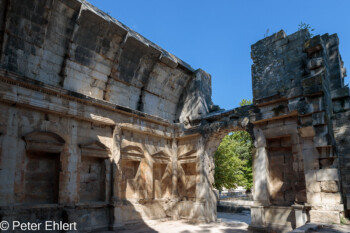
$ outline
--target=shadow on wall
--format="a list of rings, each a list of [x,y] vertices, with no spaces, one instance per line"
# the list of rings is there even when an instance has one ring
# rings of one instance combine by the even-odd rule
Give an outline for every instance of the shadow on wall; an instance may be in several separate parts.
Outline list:
[[[142,232],[153,233],[158,232],[154,230],[154,229],[147,225],[147,224],[144,220],[143,222],[143,217],[139,212],[134,206],[136,204],[129,202],[131,201],[123,200],[121,204],[116,209],[115,207],[114,211],[119,211],[119,214],[115,214],[113,219],[111,220],[115,223],[111,230],[114,232],[126,233],[129,232]],[[128,221],[122,221],[125,217],[129,219]],[[122,222],[119,226],[118,224],[118,220]]]

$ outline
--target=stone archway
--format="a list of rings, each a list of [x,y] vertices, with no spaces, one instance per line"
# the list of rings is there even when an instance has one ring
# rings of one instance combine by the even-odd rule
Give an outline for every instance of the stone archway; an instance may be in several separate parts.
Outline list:
[[[233,110],[209,115],[201,119],[199,126],[196,130],[197,134],[199,132],[201,136],[199,152],[198,151],[199,157],[198,162],[199,182],[196,200],[197,207],[194,211],[194,218],[200,221],[204,221],[208,222],[215,221],[217,213],[216,209],[217,201],[217,196],[213,190],[214,184],[214,171],[215,167],[214,160],[214,154],[223,139],[228,133],[236,131],[247,131],[251,136],[254,142],[254,134],[252,120],[255,107],[252,105],[248,105]],[[190,129],[187,133],[194,133]]]

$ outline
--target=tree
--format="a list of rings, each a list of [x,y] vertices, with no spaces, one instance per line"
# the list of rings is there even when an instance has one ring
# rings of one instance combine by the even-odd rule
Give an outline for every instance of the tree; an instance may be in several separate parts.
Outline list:
[[[316,30],[313,28],[311,28],[310,24],[304,23],[305,22],[300,22],[300,24],[298,26],[298,31],[304,30],[307,29],[309,31],[310,37],[313,37],[313,33],[312,32]]]
[[[249,190],[251,189],[253,181],[252,170],[252,154],[253,142],[248,132],[242,131],[231,133],[225,136],[222,141],[214,155],[215,167],[215,186],[218,190],[222,190],[224,188],[230,189],[238,186],[242,186]],[[251,101],[243,99],[240,104],[242,106],[251,104]]]

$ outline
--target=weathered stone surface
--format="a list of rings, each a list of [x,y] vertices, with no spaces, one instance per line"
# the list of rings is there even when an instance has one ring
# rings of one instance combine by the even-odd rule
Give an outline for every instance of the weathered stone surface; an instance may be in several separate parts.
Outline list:
[[[211,97],[211,75],[200,69],[195,69],[85,1],[67,0],[0,1],[0,41],[1,45],[0,92],[0,220],[12,220],[14,215],[24,221],[47,218],[78,223],[78,231],[96,231],[109,228],[116,229],[128,224],[150,219],[169,218],[176,219],[185,218],[195,223],[216,221],[217,194],[213,191],[215,166],[214,154],[224,136],[233,131],[244,130],[250,133],[254,141],[253,160],[254,185],[251,229],[285,232],[304,222],[308,213],[312,221],[339,222],[339,213],[344,210],[342,199],[349,210],[350,154],[349,134],[350,102],[348,90],[344,85],[345,69],[338,50],[339,41],[336,35],[324,35],[311,38],[306,29],[287,36],[283,30],[252,45],[252,58],[253,104],[226,111],[213,104]]]
[[[326,169],[321,169],[316,172],[317,181],[337,181],[339,180],[338,171],[339,173],[338,169],[334,168],[330,168]]]
[[[331,224],[334,223],[340,223],[340,219],[339,212],[337,211],[324,211],[314,210],[310,210],[310,222],[314,222],[327,223]]]
[[[337,182],[335,181],[322,181],[321,184],[321,188],[322,192],[327,192],[334,193],[339,191],[339,187]]]
[[[301,137],[314,137],[316,135],[315,132],[314,128],[313,126],[309,126],[307,127],[303,127],[298,129],[300,133]]]

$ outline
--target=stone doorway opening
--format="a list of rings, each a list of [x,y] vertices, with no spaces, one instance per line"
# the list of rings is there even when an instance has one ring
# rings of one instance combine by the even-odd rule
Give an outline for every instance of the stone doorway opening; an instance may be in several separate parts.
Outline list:
[[[245,130],[230,132],[223,137],[217,149],[214,154],[214,163],[215,167],[214,180],[214,186],[217,191],[218,196],[217,209],[217,218],[219,222],[222,221],[234,223],[243,226],[248,226],[250,223],[250,206],[253,204],[251,191],[253,183],[252,162],[252,155],[254,148],[253,140],[250,134]]]

